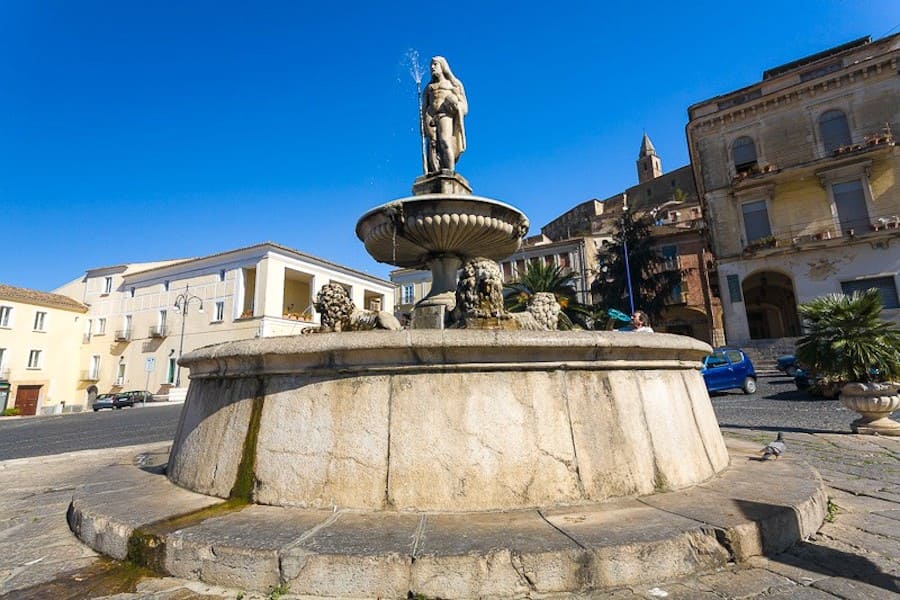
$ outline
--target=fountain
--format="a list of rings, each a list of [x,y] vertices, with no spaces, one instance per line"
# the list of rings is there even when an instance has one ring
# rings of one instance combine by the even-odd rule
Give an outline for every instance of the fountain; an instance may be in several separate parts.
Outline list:
[[[731,462],[698,368],[710,346],[678,335],[521,330],[496,303],[497,270],[490,265],[516,251],[529,226],[521,212],[509,205],[475,195],[454,167],[466,145],[462,119],[469,107],[462,87],[443,58],[435,57],[423,103],[427,172],[413,184],[414,195],[375,208],[361,217],[355,231],[375,259],[399,266],[432,269],[433,292],[415,308],[411,330],[347,331],[233,342],[200,349],[183,356],[192,381],[163,479],[157,474],[128,467],[107,471],[74,496],[69,523],[83,541],[114,558],[130,558],[170,574],[254,590],[285,584],[295,593],[326,597],[405,597],[409,591],[448,598],[522,596],[526,594],[592,590],[675,576],[786,547],[819,526],[826,506],[821,483],[804,467],[782,461],[760,473],[746,461]],[[112,485],[131,490],[147,504],[136,516],[130,505],[110,506],[102,493]],[[474,319],[487,307],[495,322]]]

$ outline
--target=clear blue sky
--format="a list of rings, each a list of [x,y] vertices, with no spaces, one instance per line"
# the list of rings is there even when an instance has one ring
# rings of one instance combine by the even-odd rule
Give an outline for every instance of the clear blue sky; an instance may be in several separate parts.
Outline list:
[[[643,130],[650,135],[667,171],[689,163],[684,132],[688,105],[758,81],[763,70],[865,35],[880,37],[899,29],[900,3],[894,0],[760,2],[634,2],[620,8],[604,2],[515,2],[357,3],[267,2],[4,0],[0,3],[0,283],[48,291],[98,266],[205,255],[270,240],[384,277],[391,268],[370,259],[353,233],[357,219],[368,209],[405,195],[421,170],[415,88],[403,57],[416,48],[424,64],[434,54],[445,55],[466,89],[471,109],[467,121],[468,149],[457,167],[478,194],[516,205],[530,217],[533,231],[570,207],[591,197],[605,198],[636,183],[635,162]]]

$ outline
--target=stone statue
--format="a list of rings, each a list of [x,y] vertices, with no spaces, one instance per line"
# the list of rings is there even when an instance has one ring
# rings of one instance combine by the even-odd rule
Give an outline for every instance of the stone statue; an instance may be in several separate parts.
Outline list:
[[[323,286],[317,296],[314,307],[321,314],[321,328],[307,328],[301,333],[321,332],[355,331],[376,329],[397,330],[402,329],[399,321],[390,313],[383,311],[360,310],[356,309],[345,288],[338,284],[329,283]]]
[[[461,322],[466,318],[475,317],[485,318],[490,317],[503,317],[507,316],[504,306],[502,291],[503,287],[502,272],[495,261],[484,258],[474,258],[467,261],[461,269],[456,292],[456,299],[455,320]]]
[[[463,85],[452,73],[446,59],[440,56],[434,56],[431,62],[431,79],[424,91],[422,106],[422,116],[423,130],[427,144],[427,172],[431,174],[444,170],[455,171],[456,163],[466,148],[464,117],[469,110]]]

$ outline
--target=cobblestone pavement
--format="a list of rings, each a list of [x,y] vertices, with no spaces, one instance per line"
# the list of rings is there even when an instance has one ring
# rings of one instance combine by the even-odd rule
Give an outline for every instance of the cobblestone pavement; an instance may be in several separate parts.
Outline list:
[[[803,460],[817,468],[828,486],[831,503],[830,517],[815,537],[782,554],[675,581],[663,582],[649,581],[644,585],[578,596],[553,596],[559,598],[630,600],[660,598],[683,599],[881,599],[900,596],[900,439],[823,432],[813,433],[787,431],[788,450],[782,460]],[[269,594],[251,594],[170,578],[148,577],[105,560],[79,542],[69,531],[64,516],[73,490],[85,474],[116,462],[128,462],[140,451],[166,448],[166,443],[104,450],[95,450],[0,462],[0,598],[7,600],[103,598],[107,600],[152,600],[300,598],[284,590],[274,590]],[[722,428],[725,435],[764,445],[774,437],[774,432],[741,428]]]

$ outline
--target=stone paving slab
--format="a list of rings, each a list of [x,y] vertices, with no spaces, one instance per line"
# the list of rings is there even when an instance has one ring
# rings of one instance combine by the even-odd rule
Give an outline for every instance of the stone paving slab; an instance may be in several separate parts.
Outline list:
[[[824,487],[813,471],[801,463],[748,461],[759,448],[738,442],[733,450],[731,467],[722,477],[682,491],[603,503],[537,510],[467,513],[366,512],[345,510],[317,511],[280,507],[248,506],[196,520],[174,519],[221,502],[172,485],[158,469],[117,464],[90,478],[74,494],[69,517],[74,532],[91,547],[116,558],[123,558],[136,532],[153,531],[152,547],[164,560],[147,564],[177,576],[258,592],[285,584],[293,593],[313,597],[401,597],[411,589],[428,597],[455,598],[496,598],[613,588],[648,580],[664,580],[710,569],[766,551],[780,551],[798,539],[814,533],[825,514]],[[115,491],[117,502],[109,503],[110,492]],[[167,528],[167,521],[183,524]]]

